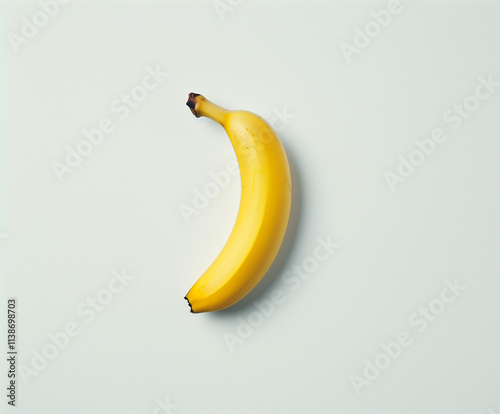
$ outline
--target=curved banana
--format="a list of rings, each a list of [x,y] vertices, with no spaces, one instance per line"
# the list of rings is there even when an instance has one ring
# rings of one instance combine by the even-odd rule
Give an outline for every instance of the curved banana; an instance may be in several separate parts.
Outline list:
[[[230,306],[242,298],[253,289],[266,273],[276,256],[283,240],[288,222],[291,204],[291,180],[288,160],[282,144],[267,122],[255,114],[245,111],[229,111],[214,104],[201,95],[190,93],[187,104],[196,117],[207,117],[221,124],[227,132],[236,154],[241,176],[241,196],[239,209],[233,229],[225,245],[215,260],[189,291],[185,297],[193,313],[197,313],[220,310]]]

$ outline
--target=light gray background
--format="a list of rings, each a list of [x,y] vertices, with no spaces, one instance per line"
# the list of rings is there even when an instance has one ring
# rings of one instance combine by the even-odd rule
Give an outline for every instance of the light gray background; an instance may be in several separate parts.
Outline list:
[[[234,1],[220,19],[212,1],[71,1],[15,53],[8,33],[20,34],[24,16],[29,19],[42,8],[36,1],[1,1],[2,54],[1,73],[1,214],[0,218],[1,312],[5,314],[7,297],[18,297],[18,372],[51,342],[49,335],[61,332],[69,322],[81,330],[36,376],[18,377],[18,407],[11,409],[2,396],[1,411],[23,413],[278,413],[497,413],[500,406],[499,257],[500,243],[499,88],[456,130],[442,118],[446,111],[473,94],[481,76],[500,81],[500,5],[499,1],[437,2],[400,1],[401,12],[349,62],[341,51],[342,41],[352,45],[357,29],[375,19],[371,13],[388,8],[388,2],[295,2]],[[270,274],[252,294],[232,309],[212,314],[190,315],[183,296],[223,247],[236,217],[240,192],[236,176],[187,224],[179,206],[191,204],[196,190],[202,191],[235,157],[224,131],[207,119],[196,120],[185,105],[188,92],[200,92],[223,107],[251,110],[276,123],[292,164],[295,190],[292,219],[284,248]],[[74,148],[83,138],[82,130],[95,128],[103,118],[109,118],[117,128],[60,182],[50,165],[64,161],[67,146]],[[406,158],[436,128],[443,128],[449,137],[393,192],[383,176],[386,171],[397,172],[400,154]],[[149,65],[169,74],[124,121],[109,108],[120,95],[141,84]],[[351,381],[383,351],[380,344],[393,342],[405,330],[414,341],[358,394]],[[283,278],[313,255],[320,237],[329,238],[340,245],[295,291]],[[467,287],[422,333],[410,323],[411,315],[433,302],[437,307],[446,281]],[[268,301],[275,289],[286,297],[231,353],[223,335],[236,335],[242,321],[260,321],[254,301]],[[103,297],[114,271],[135,276],[90,323],[81,311],[88,298]],[[285,111],[294,116],[280,125],[275,113]],[[5,386],[7,369],[3,355],[1,375]]]

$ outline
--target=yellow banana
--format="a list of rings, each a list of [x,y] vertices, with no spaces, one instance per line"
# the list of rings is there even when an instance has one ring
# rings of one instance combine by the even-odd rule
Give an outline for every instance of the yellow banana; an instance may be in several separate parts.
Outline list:
[[[217,122],[223,126],[229,137],[236,154],[241,176],[241,196],[239,209],[233,229],[225,245],[215,260],[189,291],[185,297],[193,313],[222,310],[237,302],[253,289],[266,273],[274,260],[283,241],[289,218],[291,203],[291,180],[288,160],[282,144],[267,122],[257,115],[247,111],[230,111],[214,104],[201,95],[190,93],[187,104],[196,117],[207,117]]]

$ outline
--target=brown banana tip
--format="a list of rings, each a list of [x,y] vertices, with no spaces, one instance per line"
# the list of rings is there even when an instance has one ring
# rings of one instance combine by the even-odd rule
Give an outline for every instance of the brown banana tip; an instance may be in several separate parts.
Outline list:
[[[198,118],[199,117],[195,110],[195,107],[197,102],[196,97],[200,95],[201,94],[193,93],[189,93],[188,98],[188,102],[187,100],[186,104],[190,109],[193,114],[194,115]]]
[[[192,307],[190,303],[188,298],[186,297],[183,298],[188,302],[188,303],[190,310],[191,313],[194,313],[192,309]]]

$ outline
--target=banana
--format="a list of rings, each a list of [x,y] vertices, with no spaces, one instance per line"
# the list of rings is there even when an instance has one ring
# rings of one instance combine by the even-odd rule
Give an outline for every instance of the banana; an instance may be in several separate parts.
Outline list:
[[[214,261],[195,283],[185,297],[193,313],[216,311],[229,307],[238,301],[251,291],[265,275],[275,258],[283,240],[290,215],[292,187],[288,160],[283,145],[268,123],[256,114],[246,111],[231,111],[214,104],[201,95],[190,93],[187,103],[195,117],[207,117],[221,124],[227,133],[235,151],[240,171],[241,183],[241,197],[237,217],[231,233],[225,245]]]

